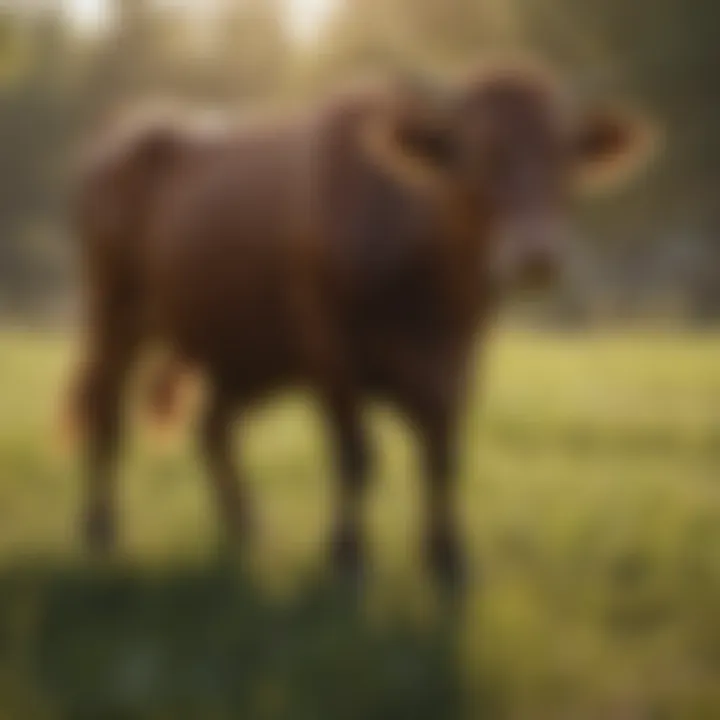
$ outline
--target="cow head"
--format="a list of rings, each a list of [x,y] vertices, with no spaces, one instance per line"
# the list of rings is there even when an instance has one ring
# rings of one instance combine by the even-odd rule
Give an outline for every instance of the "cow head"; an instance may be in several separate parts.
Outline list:
[[[559,269],[568,237],[567,216],[574,189],[601,178],[604,186],[630,174],[649,154],[649,124],[620,110],[579,108],[546,73],[512,67],[489,71],[460,83],[456,88],[439,90],[415,87],[402,91],[394,106],[383,162],[402,180],[460,201],[477,223],[477,236],[486,251],[484,266],[490,269],[494,278],[504,285],[550,280]]]

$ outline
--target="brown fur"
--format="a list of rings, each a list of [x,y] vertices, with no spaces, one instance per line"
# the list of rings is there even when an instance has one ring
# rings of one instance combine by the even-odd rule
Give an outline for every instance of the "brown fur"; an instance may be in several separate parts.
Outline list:
[[[491,319],[497,298],[491,267],[496,220],[525,207],[527,190],[497,186],[482,173],[485,155],[501,142],[516,143],[538,135],[528,154],[568,141],[558,100],[536,77],[512,71],[468,79],[455,90],[456,101],[446,106],[390,87],[344,93],[306,116],[281,123],[232,126],[200,132],[192,121],[151,123],[115,139],[105,140],[87,167],[80,191],[78,220],[87,277],[88,353],[74,397],[89,429],[87,533],[94,545],[106,547],[112,539],[112,466],[121,429],[121,405],[129,375],[144,344],[160,343],[173,359],[156,377],[151,403],[162,415],[169,412],[178,366],[189,365],[203,373],[209,388],[199,434],[221,511],[231,532],[243,533],[247,526],[247,502],[230,459],[229,428],[235,416],[250,404],[286,386],[301,385],[313,388],[327,417],[337,453],[340,483],[333,551],[342,568],[357,568],[361,558],[359,506],[369,469],[361,406],[372,397],[390,401],[409,419],[422,440],[425,461],[428,557],[434,569],[447,579],[458,576],[460,556],[451,499],[455,428],[462,405],[468,362],[475,335]],[[487,124],[494,133],[517,126],[515,138],[491,140],[483,135]]]

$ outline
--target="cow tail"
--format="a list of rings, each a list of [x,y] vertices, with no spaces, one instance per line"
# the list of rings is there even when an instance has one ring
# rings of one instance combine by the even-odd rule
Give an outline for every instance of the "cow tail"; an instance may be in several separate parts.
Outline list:
[[[86,148],[79,158],[68,220],[77,241],[82,271],[84,328],[87,335],[82,343],[82,353],[91,359],[99,340],[125,333],[130,337],[141,334],[143,298],[140,267],[142,262],[144,230],[154,194],[163,176],[169,172],[178,156],[182,140],[172,124],[157,122],[128,127],[128,132],[108,133]],[[93,366],[88,360],[77,363],[60,406],[58,428],[61,447],[75,444],[85,436],[88,424],[88,403],[92,402]],[[159,372],[150,394],[151,414],[168,424],[175,414],[177,390],[180,374],[172,363]]]

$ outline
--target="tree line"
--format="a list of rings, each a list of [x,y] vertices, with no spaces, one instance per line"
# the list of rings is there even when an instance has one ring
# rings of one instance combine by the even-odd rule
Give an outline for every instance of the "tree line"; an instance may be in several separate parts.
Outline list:
[[[560,289],[549,305],[556,315],[586,323],[604,317],[655,314],[691,321],[710,321],[720,316],[720,138],[720,91],[713,73],[720,64],[720,48],[713,31],[720,21],[720,6],[713,0],[364,0],[336,0],[328,19],[311,38],[301,39],[290,23],[283,0],[217,0],[205,14],[192,4],[136,0],[107,0],[107,21],[91,28],[81,26],[62,0],[27,7],[24,0],[4,4],[0,22],[0,312],[32,312],[72,295],[73,244],[64,218],[68,189],[68,169],[77,144],[114,107],[161,96],[225,105],[302,102],[358,70],[413,68],[440,75],[463,67],[494,51],[535,53],[556,63],[581,92],[624,98],[651,114],[662,128],[666,142],[651,170],[629,190],[582,209],[587,236],[578,239],[580,280]]]

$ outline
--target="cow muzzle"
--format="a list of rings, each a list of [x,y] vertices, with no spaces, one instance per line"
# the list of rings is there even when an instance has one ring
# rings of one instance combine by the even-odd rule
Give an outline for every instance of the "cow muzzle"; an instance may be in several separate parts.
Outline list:
[[[491,269],[493,277],[501,288],[516,289],[544,289],[558,281],[561,274],[563,259],[568,242],[569,231],[565,223],[555,218],[530,216],[505,222],[499,228],[492,247]]]

